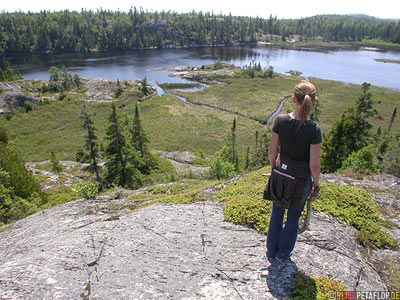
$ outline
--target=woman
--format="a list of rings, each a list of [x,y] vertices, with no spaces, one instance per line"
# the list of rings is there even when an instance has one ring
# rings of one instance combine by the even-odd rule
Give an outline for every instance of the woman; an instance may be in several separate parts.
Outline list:
[[[306,201],[311,192],[312,201],[318,197],[320,168],[320,144],[322,140],[321,130],[318,125],[308,119],[312,107],[315,103],[316,87],[311,83],[304,80],[296,85],[292,99],[295,105],[295,111],[285,115],[281,114],[275,119],[268,154],[272,172],[270,182],[274,202],[270,219],[267,241],[267,259],[289,260],[297,239],[300,217]],[[288,209],[286,223],[283,228],[284,209]],[[277,159],[278,145],[281,149]]]

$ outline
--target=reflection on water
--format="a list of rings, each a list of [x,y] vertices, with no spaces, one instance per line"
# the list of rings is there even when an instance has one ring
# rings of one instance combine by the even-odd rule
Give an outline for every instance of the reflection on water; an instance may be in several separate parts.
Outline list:
[[[251,61],[260,62],[263,67],[273,66],[276,72],[284,73],[290,70],[302,71],[304,77],[314,77],[342,81],[348,83],[360,84],[365,81],[375,85],[387,87],[400,90],[400,65],[387,63],[376,62],[375,59],[400,59],[400,54],[393,52],[382,52],[366,50],[352,51],[347,50],[317,51],[308,49],[298,50],[274,48],[263,46],[233,46],[229,47],[204,47],[180,49],[153,49],[114,53],[64,54],[52,54],[30,55],[7,58],[0,58],[9,60],[13,67],[23,72],[24,79],[49,79],[48,69],[53,65],[60,66],[65,65],[70,73],[77,73],[82,77],[91,78],[96,77],[114,81],[119,80],[147,78],[150,84],[155,85],[155,82],[172,83],[182,82],[179,78],[168,77],[169,72],[149,72],[150,69],[174,66],[199,66],[213,63],[220,58],[222,62],[233,64],[237,66],[249,65]]]

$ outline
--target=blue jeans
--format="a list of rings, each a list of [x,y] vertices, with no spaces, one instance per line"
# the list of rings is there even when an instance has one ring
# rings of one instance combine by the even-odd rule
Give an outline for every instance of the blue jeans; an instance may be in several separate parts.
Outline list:
[[[285,210],[274,203],[271,214],[267,239],[267,258],[289,259],[291,255],[297,240],[299,225],[299,220],[305,204],[306,200],[310,193],[313,185],[312,177],[310,176],[306,183],[300,208],[295,209],[289,208],[287,214],[287,220],[285,225],[283,228],[283,221]]]

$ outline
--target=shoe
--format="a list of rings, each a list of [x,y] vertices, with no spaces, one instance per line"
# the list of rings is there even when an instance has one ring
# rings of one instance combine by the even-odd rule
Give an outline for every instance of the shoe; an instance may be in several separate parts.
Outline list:
[[[291,262],[291,261],[290,257],[286,258],[279,258],[275,257],[275,260],[282,263],[287,262]]]
[[[275,257],[271,257],[267,256],[267,260],[271,263],[273,263],[275,261]]]

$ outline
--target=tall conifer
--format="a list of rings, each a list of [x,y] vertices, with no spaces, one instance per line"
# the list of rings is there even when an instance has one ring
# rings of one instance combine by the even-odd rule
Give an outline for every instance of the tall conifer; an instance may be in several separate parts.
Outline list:
[[[137,166],[140,171],[145,174],[149,174],[153,168],[157,167],[157,161],[153,155],[149,152],[148,147],[149,140],[145,133],[141,123],[138,105],[137,103],[135,106],[135,113],[129,129],[130,137],[130,144],[135,152],[139,153],[139,158],[132,157],[132,160],[137,162]]]
[[[99,168],[97,163],[98,157],[98,145],[96,141],[98,140],[97,136],[96,136],[94,124],[88,112],[85,103],[84,108],[81,114],[83,119],[83,123],[82,127],[87,131],[85,139],[85,147],[88,152],[89,156],[90,164],[88,170],[96,175],[96,181],[100,182]]]
[[[114,103],[112,103],[111,108],[112,110],[109,119],[110,124],[106,132],[106,138],[109,142],[106,148],[106,160],[107,160],[105,165],[107,169],[106,181],[110,184],[115,183],[123,187],[127,184],[126,169],[126,145],[125,138],[122,133],[122,130],[118,115],[117,116],[116,108]]]
[[[141,158],[143,158],[148,151],[147,149],[147,145],[149,142],[149,140],[145,133],[141,124],[138,106],[136,102],[135,109],[135,113],[130,131],[131,135],[131,141],[135,148],[140,154]]]
[[[237,155],[236,152],[236,118],[234,118],[232,127],[231,132],[231,144],[232,148],[231,153],[232,151],[231,163],[233,164],[235,163],[236,155]]]

